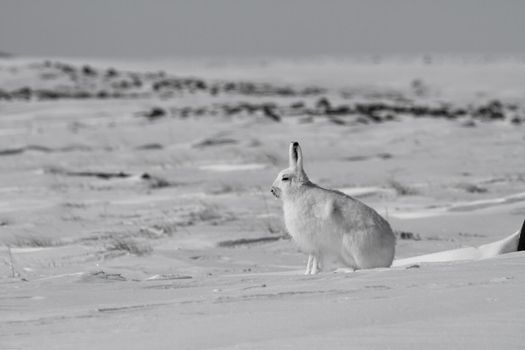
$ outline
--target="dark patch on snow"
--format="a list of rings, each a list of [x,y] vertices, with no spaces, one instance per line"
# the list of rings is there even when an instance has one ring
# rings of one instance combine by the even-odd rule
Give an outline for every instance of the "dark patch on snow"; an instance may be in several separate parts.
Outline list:
[[[243,245],[247,245],[259,243],[264,243],[277,241],[283,238],[282,236],[265,236],[267,237],[249,238],[244,238],[233,240],[222,241],[218,243],[218,247],[234,247]]]
[[[395,231],[396,235],[402,240],[409,240],[420,241],[421,239],[420,235],[419,234],[415,234],[411,232],[403,231]]]
[[[136,147],[137,150],[159,150],[163,149],[163,145],[156,143],[151,143],[142,145]]]
[[[119,273],[106,273],[105,271],[101,270],[100,271],[92,272],[88,274],[83,276],[81,280],[83,282],[108,281],[124,281],[128,280]]]
[[[199,148],[204,148],[213,146],[217,146],[228,145],[237,144],[238,142],[237,140],[229,138],[208,138],[199,142],[192,147]]]

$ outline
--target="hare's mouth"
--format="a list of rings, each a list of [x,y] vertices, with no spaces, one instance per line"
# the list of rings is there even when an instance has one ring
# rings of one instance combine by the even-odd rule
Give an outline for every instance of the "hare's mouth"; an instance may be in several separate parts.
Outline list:
[[[278,188],[273,186],[272,187],[270,191],[276,198],[280,198],[281,192],[282,191]]]

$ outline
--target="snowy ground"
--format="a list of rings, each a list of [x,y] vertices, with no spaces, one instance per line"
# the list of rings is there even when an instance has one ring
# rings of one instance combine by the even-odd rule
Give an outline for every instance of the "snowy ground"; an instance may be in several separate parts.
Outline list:
[[[170,62],[89,62],[94,71],[74,78],[39,59],[12,59],[0,61],[0,89],[17,98],[0,100],[0,313],[0,349],[101,349],[130,348],[221,349],[225,348],[432,349],[522,349],[525,342],[525,255],[516,252],[485,260],[419,264],[382,270],[335,273],[334,266],[317,276],[302,276],[307,259],[285,235],[279,203],[268,191],[275,176],[287,163],[287,146],[292,139],[301,142],[310,179],[326,187],[338,188],[360,199],[388,218],[399,234],[396,257],[400,258],[487,243],[503,238],[519,229],[525,216],[524,99],[525,64],[519,60],[487,62],[440,61],[427,64],[415,61],[368,62],[346,60],[217,64]],[[321,98],[327,98],[333,106],[380,103],[396,106],[426,106],[468,111],[459,117],[417,117],[405,111],[373,122],[375,115],[329,113],[318,105]],[[203,79],[209,87],[200,90],[190,83],[175,91],[149,88],[170,75]],[[111,65],[133,86],[129,87],[101,76]],[[270,84],[265,86],[228,88],[230,80]],[[88,97],[49,98],[49,91],[71,94],[89,92]],[[235,108],[243,103],[257,106],[255,112]],[[265,105],[282,118],[276,122],[261,105]],[[102,90],[120,95],[95,97]],[[28,101],[24,94],[23,87],[32,88]],[[486,105],[498,110],[483,114]],[[71,63],[80,70],[85,61]],[[220,93],[210,94],[211,86],[216,86]]]

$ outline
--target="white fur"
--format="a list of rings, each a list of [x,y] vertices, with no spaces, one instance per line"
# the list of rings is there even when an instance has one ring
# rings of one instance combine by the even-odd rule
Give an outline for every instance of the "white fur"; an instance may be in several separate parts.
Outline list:
[[[310,182],[303,168],[303,162],[301,150],[298,143],[292,142],[289,149],[290,167],[280,172],[272,186],[272,193],[282,199],[285,223],[288,231],[300,248],[309,255],[307,267],[305,274],[316,274],[322,266],[323,259],[328,256],[334,256],[345,265],[353,269],[361,269],[381,267],[389,267],[392,263],[395,251],[395,237],[389,224],[374,210],[363,203],[341,192],[322,188]]]

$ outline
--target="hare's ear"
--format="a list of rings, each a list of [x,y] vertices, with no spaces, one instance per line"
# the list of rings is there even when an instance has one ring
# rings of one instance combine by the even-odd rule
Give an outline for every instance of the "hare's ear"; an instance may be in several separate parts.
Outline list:
[[[290,168],[297,168],[301,170],[303,169],[302,154],[301,149],[298,142],[291,142],[289,150],[289,164]]]

